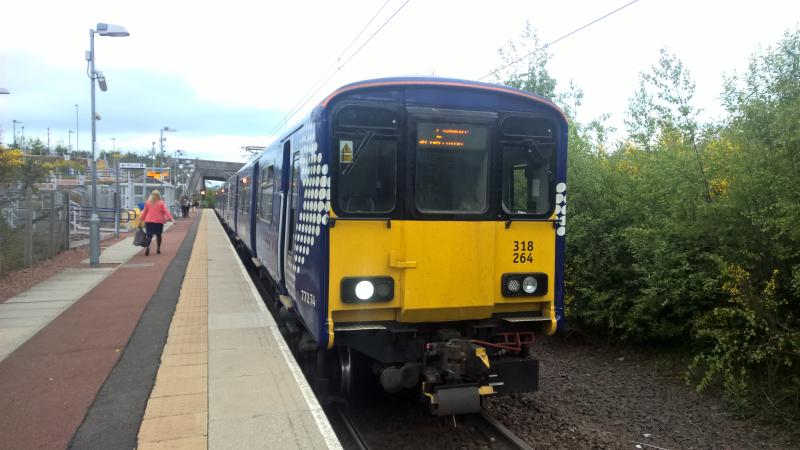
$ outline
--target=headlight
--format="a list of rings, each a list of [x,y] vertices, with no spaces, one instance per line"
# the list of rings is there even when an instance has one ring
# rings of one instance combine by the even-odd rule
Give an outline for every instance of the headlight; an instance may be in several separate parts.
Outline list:
[[[357,283],[355,287],[355,292],[356,296],[361,300],[369,300],[373,296],[374,292],[374,286],[371,281],[366,280],[362,280]]]
[[[532,276],[527,276],[529,277],[524,278],[522,285],[525,293],[530,294],[534,293],[536,291],[538,284],[536,279]]]
[[[341,279],[340,288],[340,299],[345,303],[387,302],[393,300],[394,286],[394,282],[391,277],[383,276],[381,277],[349,277]]]
[[[501,294],[505,297],[534,296],[542,296],[548,293],[548,278],[547,274],[537,273],[508,273],[501,276]]]
[[[518,293],[520,288],[520,283],[518,279],[516,278],[509,278],[507,282],[507,288],[510,293]]]

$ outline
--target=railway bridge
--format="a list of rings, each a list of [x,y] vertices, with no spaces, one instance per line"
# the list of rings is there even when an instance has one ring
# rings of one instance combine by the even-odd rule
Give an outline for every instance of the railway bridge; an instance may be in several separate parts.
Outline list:
[[[194,167],[187,185],[186,193],[190,196],[199,195],[205,186],[206,180],[219,181],[224,181],[237,172],[245,163],[195,159],[192,163]]]

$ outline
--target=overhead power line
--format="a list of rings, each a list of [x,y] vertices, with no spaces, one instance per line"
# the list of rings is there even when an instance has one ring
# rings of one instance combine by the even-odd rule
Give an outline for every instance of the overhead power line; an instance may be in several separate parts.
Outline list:
[[[340,54],[322,73],[322,74],[300,98],[295,105],[290,108],[289,113],[280,120],[273,132],[278,131],[285,123],[291,117],[301,108],[303,103],[319,84],[336,65],[357,40],[387,5],[392,0],[387,0],[356,35]]]
[[[521,61],[537,52],[544,50],[558,42],[583,30],[638,2],[640,0],[633,0],[606,14],[568,33],[563,35],[556,39],[548,43],[533,50],[527,54],[496,69],[495,69],[478,79],[480,81],[492,75]]]
[[[314,83],[311,87],[279,122],[273,130],[268,134],[273,135],[278,132],[281,128],[315,96],[332,78],[364,48],[410,1],[411,0],[407,0],[398,8],[379,26],[377,30],[370,35],[345,61],[338,64],[342,58],[369,26],[388,4],[392,0],[387,0],[346,47],[332,64],[323,72],[323,76]],[[320,84],[320,82],[333,67],[337,68]]]

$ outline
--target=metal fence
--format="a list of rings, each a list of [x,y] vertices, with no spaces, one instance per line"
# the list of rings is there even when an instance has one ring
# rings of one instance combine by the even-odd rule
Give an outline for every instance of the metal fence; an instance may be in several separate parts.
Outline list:
[[[92,211],[91,206],[84,206],[71,202],[70,209],[70,219],[71,231],[76,232],[82,230],[89,230]],[[115,208],[105,208],[98,207],[96,210],[99,221],[100,230],[105,231],[114,231],[115,227]],[[134,219],[134,213],[126,210],[119,210],[119,222],[121,228],[126,228],[128,223]]]
[[[70,231],[69,196],[67,192],[57,191],[49,191],[35,192],[31,190],[1,190],[0,195],[0,275],[24,267],[30,267],[39,261],[50,258],[70,247]]]

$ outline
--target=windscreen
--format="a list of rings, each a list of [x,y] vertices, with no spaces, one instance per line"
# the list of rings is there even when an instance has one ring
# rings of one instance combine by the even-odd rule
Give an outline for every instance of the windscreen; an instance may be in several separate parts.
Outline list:
[[[488,126],[465,123],[438,121],[418,121],[416,130],[415,199],[417,209],[424,213],[452,213],[475,214],[486,212],[488,206],[487,197],[489,141],[490,134]]]
[[[551,211],[553,204],[552,182],[554,175],[555,161],[554,124],[549,120],[540,118],[522,117],[510,117],[505,120],[501,128],[501,141],[503,164],[503,208],[510,214],[524,214],[545,215]]]

